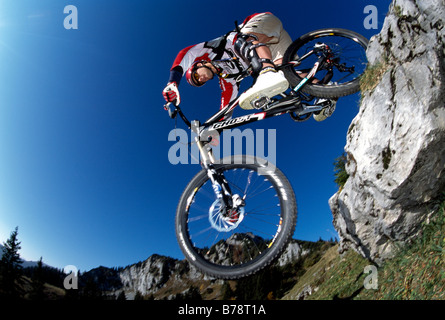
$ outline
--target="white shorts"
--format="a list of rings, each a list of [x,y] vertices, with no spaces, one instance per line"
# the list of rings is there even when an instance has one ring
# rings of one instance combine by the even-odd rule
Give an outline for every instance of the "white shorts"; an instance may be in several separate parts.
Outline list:
[[[241,32],[245,34],[255,33],[262,34],[272,38],[266,45],[268,46],[271,51],[272,55],[272,60],[274,61],[283,57],[286,50],[290,45],[292,41],[289,35],[283,28],[282,22],[278,18],[272,14],[266,13],[261,14],[257,15],[251,19],[241,28]]]

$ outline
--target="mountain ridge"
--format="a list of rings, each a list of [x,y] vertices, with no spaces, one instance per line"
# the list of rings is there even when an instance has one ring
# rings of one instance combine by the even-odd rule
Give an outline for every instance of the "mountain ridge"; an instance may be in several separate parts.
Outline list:
[[[223,294],[223,287],[230,283],[234,288],[237,281],[226,281],[207,276],[196,269],[185,260],[180,260],[169,257],[154,254],[145,260],[122,268],[109,268],[101,266],[83,273],[79,280],[79,287],[86,287],[94,283],[98,289],[107,297],[117,297],[124,294],[127,299],[135,299],[140,296],[150,299],[176,299],[182,296],[186,296],[195,290],[205,299],[221,299]],[[265,272],[269,272],[272,268],[283,269],[300,261],[301,265],[314,263],[317,258],[310,258],[312,262],[301,262],[315,254],[319,258],[322,254],[317,251],[324,251],[334,243],[322,241],[316,242],[301,241],[292,239],[282,255],[270,266],[265,268]]]

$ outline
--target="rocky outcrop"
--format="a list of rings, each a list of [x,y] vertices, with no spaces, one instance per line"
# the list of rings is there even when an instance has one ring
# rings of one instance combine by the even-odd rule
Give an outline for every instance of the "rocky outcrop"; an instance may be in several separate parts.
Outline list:
[[[278,266],[282,267],[297,260],[301,258],[309,253],[309,251],[303,251],[297,241],[296,241],[292,239],[282,254],[281,254],[276,263]]]
[[[143,262],[132,265],[126,268],[118,274],[123,285],[123,290],[125,291],[134,293],[139,292],[143,295],[147,295],[155,292],[161,288],[169,279],[174,273],[183,273],[188,272],[188,266],[183,264],[185,263],[171,258],[157,255],[153,255]]]
[[[123,292],[127,299],[133,299],[138,292],[143,296],[154,296],[157,298],[173,298],[178,294],[182,294],[186,293],[193,287],[207,288],[210,291],[221,291],[220,287],[223,285],[223,281],[208,276],[200,272],[185,260],[179,260],[164,256],[154,254],[144,261],[119,269],[113,268],[99,267],[91,270],[85,273],[81,276],[81,287],[86,287],[90,284],[94,283],[97,289],[107,296],[116,297]],[[281,267],[294,262],[311,253],[311,249],[303,250],[296,240],[292,239],[282,254],[275,263],[275,265]],[[211,259],[215,259],[221,262],[217,257],[223,257],[226,246],[225,241],[217,244],[210,250],[212,253]],[[237,234],[226,240],[232,244],[243,241],[246,237],[251,238],[249,235]],[[265,241],[261,239],[253,239],[256,241]]]
[[[381,32],[371,39],[367,53],[370,68],[381,68],[377,86],[367,92],[362,92],[362,102],[360,111],[350,126],[345,149],[348,161],[346,167],[349,177],[344,187],[329,200],[334,219],[334,225],[340,235],[340,251],[352,248],[378,263],[394,255],[396,246],[408,242],[418,234],[421,223],[428,220],[436,199],[445,189],[445,2],[441,0],[395,0],[391,5]]]

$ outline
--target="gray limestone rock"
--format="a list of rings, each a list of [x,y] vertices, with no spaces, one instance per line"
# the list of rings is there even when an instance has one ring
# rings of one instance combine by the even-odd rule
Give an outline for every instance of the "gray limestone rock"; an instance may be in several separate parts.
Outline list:
[[[394,0],[381,32],[371,39],[367,54],[370,65],[383,64],[386,70],[377,86],[370,92],[364,92],[360,111],[349,128],[345,150],[348,156],[347,171],[350,176],[343,189],[334,195],[329,201],[334,217],[334,224],[340,236],[340,250],[352,248],[378,263],[393,255],[395,248],[417,236],[421,223],[427,219],[433,208],[435,200],[445,188],[445,58],[445,2],[441,0]]]

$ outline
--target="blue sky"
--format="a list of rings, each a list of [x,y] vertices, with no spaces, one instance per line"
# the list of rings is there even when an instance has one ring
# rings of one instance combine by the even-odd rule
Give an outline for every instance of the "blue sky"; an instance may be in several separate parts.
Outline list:
[[[315,29],[334,26],[355,30],[369,38],[381,29],[390,0],[278,2],[226,0],[217,7],[214,2],[193,1],[91,0],[0,0],[0,242],[4,242],[17,225],[22,243],[21,257],[34,261],[42,257],[44,262],[59,268],[72,264],[84,271],[99,266],[125,266],[145,259],[155,253],[183,259],[174,233],[174,218],[177,202],[187,183],[200,168],[196,165],[171,165],[167,153],[174,143],[168,140],[168,134],[175,126],[163,109],[162,90],[167,82],[171,65],[178,51],[186,46],[215,38],[234,28],[234,23],[255,12],[271,11],[280,18],[292,38]],[[333,160],[343,152],[349,124],[358,112],[358,94],[340,100],[333,117],[322,123],[311,120],[304,123],[295,123],[287,115],[256,123],[251,129],[276,129],[277,141],[276,164],[290,180],[296,193],[299,212],[295,238],[312,241],[337,237],[327,201],[337,190],[333,174]],[[184,81],[180,87],[183,110],[192,118],[205,120],[218,110],[220,93],[216,80],[201,88],[192,88]],[[62,10],[68,4],[78,8],[78,30],[65,30],[63,22],[66,16]],[[362,12],[367,4],[378,8],[378,30],[364,28],[363,21],[367,15]]]

